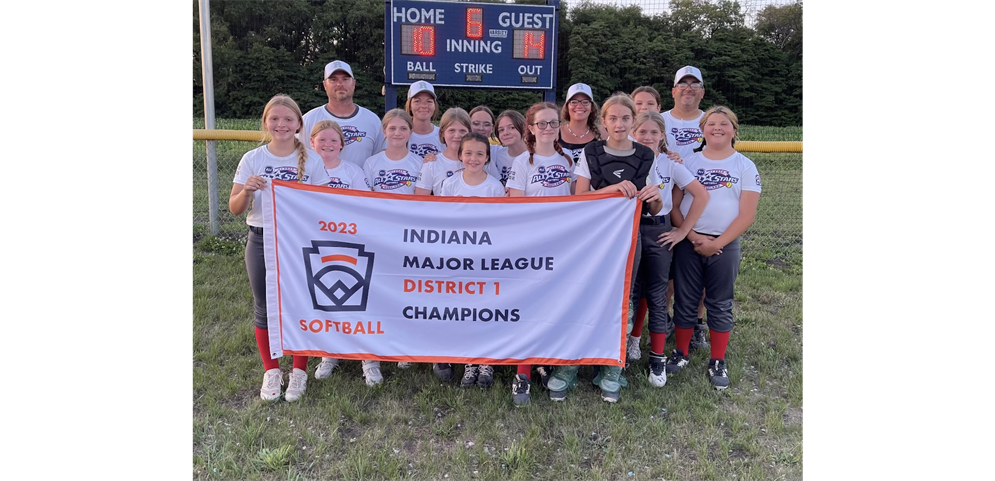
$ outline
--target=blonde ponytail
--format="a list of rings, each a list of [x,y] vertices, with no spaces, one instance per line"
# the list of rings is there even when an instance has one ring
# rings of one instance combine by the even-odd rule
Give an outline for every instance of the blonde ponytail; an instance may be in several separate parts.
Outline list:
[[[306,149],[304,144],[294,137],[294,144],[297,151],[298,160],[297,175],[297,179],[298,183],[303,183],[305,169],[306,163],[308,157]]]

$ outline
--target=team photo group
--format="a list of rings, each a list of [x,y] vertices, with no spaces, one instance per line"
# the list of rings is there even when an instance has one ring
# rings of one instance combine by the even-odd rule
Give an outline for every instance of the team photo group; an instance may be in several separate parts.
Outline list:
[[[708,74],[689,64],[673,74],[672,108],[664,111],[662,95],[650,85],[599,99],[585,82],[571,85],[560,105],[540,101],[523,112],[484,105],[448,108],[441,113],[434,85],[422,80],[409,85],[404,106],[379,115],[352,102],[357,82],[350,65],[337,59],[325,65],[323,85],[329,101],[304,113],[291,97],[277,94],[261,109],[266,143],[242,155],[235,174],[228,205],[231,214],[244,215],[249,230],[245,250],[245,264],[254,302],[255,337],[263,365],[261,399],[295,401],[305,395],[309,379],[328,379],[343,360],[325,356],[309,370],[308,356],[295,355],[287,380],[271,353],[268,323],[263,196],[268,196],[273,180],[389,194],[464,197],[536,197],[614,194],[642,203],[631,271],[631,298],[624,349],[628,361],[639,361],[648,347],[648,368],[639,372],[618,365],[598,366],[594,381],[604,402],[617,403],[628,376],[644,376],[657,389],[691,375],[706,375],[716,390],[730,387],[725,353],[734,324],[733,295],[741,257],[740,237],[755,221],[762,180],[754,162],[736,150],[739,125],[736,114],[723,105],[700,110]],[[534,380],[553,401],[563,401],[578,383],[578,365],[521,365],[510,382],[511,400],[516,407],[530,404]],[[461,371],[449,363],[432,363],[432,370],[439,380],[490,389],[495,383],[495,365],[466,364]],[[380,360],[361,360],[364,382],[371,387],[383,383]],[[710,351],[707,366],[688,364],[692,348]],[[401,376],[413,363],[399,362],[393,375]],[[676,341],[670,354],[663,349],[668,336]],[[644,320],[650,337],[641,347]]]

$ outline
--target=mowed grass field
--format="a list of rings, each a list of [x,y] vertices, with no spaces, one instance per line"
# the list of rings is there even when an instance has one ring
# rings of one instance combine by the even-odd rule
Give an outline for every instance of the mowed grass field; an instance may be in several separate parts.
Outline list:
[[[344,361],[329,380],[309,380],[307,393],[299,403],[264,403],[258,396],[263,370],[253,334],[251,298],[242,255],[245,220],[227,214],[227,197],[235,167],[243,152],[257,146],[251,142],[218,142],[222,234],[208,236],[204,142],[194,142],[193,337],[193,418],[192,475],[194,479],[724,479],[800,479],[802,475],[803,364],[802,331],[802,154],[745,154],[756,162],[764,183],[757,221],[744,236],[743,258],[735,296],[736,323],[727,352],[731,387],[722,393],[712,390],[705,373],[708,350],[693,352],[690,365],[660,389],[651,387],[646,378],[649,335],[644,326],[641,359],[624,372],[630,383],[614,406],[601,401],[590,367],[580,369],[581,383],[562,404],[549,401],[547,392],[533,382],[532,405],[520,409],[512,406],[510,388],[514,367],[498,367],[495,386],[488,390],[458,388],[462,366],[455,366],[453,383],[438,382],[427,364],[400,371],[394,363],[383,363],[384,385],[371,389],[363,383],[359,361]],[[742,140],[802,140],[801,128],[741,127]],[[218,129],[258,129],[258,120],[218,121]],[[285,373],[291,368],[289,356],[280,362]],[[312,375],[318,360],[312,358],[308,373]]]

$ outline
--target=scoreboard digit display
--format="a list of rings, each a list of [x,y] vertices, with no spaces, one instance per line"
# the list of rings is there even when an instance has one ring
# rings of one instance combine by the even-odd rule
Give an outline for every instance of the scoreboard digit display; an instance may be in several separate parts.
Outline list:
[[[555,41],[558,28],[555,6],[544,5],[524,5],[493,3],[461,3],[407,0],[393,0],[387,4],[386,21],[390,34],[389,42],[388,83],[395,85],[408,85],[423,79],[437,86],[460,87],[517,88],[535,90],[554,88]]]

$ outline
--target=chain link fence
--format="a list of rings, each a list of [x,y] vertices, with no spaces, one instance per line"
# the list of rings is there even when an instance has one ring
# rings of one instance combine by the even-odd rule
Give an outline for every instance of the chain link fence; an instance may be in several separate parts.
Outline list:
[[[763,187],[756,221],[743,237],[743,252],[778,267],[799,264],[802,252],[802,153],[759,153],[743,152],[755,162],[762,177]],[[234,217],[227,209],[232,180],[239,161],[244,153],[260,145],[256,142],[240,141],[216,141],[218,178],[219,238],[244,242],[247,230],[244,215]],[[210,234],[209,221],[209,201],[206,152],[206,141],[193,141],[193,229],[195,241]],[[235,122],[219,121],[219,129],[247,129],[248,121],[237,122],[244,125],[231,125]]]

